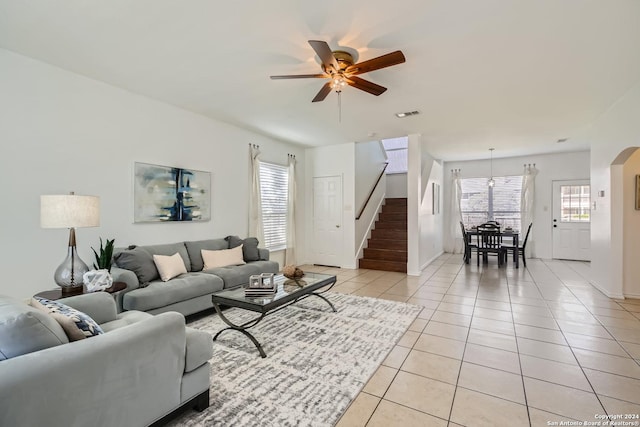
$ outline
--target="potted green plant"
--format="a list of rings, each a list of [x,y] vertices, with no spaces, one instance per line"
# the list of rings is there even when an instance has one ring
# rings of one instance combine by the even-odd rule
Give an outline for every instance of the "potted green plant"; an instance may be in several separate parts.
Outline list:
[[[101,269],[105,269],[110,272],[112,261],[113,252],[114,244],[115,239],[107,240],[103,247],[103,241],[100,237],[100,243],[99,254],[92,246],[92,250],[95,256],[96,261],[93,265],[94,269],[98,270]]]

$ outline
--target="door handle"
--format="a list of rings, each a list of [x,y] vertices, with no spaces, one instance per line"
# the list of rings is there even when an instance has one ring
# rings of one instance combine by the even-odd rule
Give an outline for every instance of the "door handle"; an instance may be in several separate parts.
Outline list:
[[[553,219],[554,224],[556,221],[557,223],[557,219]]]
[[[340,228],[340,225],[336,225],[336,228]]]
[[[558,225],[554,224],[553,227],[556,228],[557,226]]]

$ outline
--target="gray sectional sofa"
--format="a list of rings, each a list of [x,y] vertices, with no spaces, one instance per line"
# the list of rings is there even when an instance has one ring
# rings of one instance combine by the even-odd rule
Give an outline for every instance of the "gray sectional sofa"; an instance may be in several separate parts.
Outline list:
[[[185,327],[185,318],[177,313],[164,313],[156,316],[136,311],[117,313],[115,302],[110,294],[101,292],[66,298],[59,301],[88,315],[102,328],[103,334],[71,342],[61,326],[52,315],[17,300],[0,295],[0,426],[28,426],[107,427],[118,426],[143,427],[164,420],[167,415],[188,404],[201,411],[209,405],[210,365],[208,361],[213,355],[211,337],[208,333]]]
[[[114,253],[114,265],[111,270],[114,281],[126,282],[127,288],[115,295],[119,311],[136,310],[157,314],[169,311],[177,311],[186,316],[212,307],[210,295],[220,290],[248,283],[250,275],[264,273],[278,273],[279,263],[269,260],[269,253],[267,249],[257,247],[258,241],[254,238],[241,239],[235,236],[224,238],[182,242],[170,244],[139,246],[116,249]],[[246,264],[215,268],[203,271],[204,264],[201,250],[221,250],[239,246],[244,243],[243,253]],[[169,256],[179,253],[188,272],[163,283],[153,261],[153,254]]]

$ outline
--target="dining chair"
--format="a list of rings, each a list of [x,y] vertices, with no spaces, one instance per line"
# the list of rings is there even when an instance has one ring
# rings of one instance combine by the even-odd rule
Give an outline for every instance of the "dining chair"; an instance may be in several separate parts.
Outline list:
[[[532,223],[530,223],[527,230],[524,241],[523,240],[522,245],[515,246],[513,245],[501,245],[506,251],[508,256],[510,250],[513,254],[513,259],[515,262],[518,256],[522,256],[522,261],[525,268],[526,268],[526,262],[525,251],[529,235],[532,227]]]
[[[477,252],[477,265],[480,266],[480,256],[482,253],[483,263],[488,263],[488,254],[496,255],[497,257],[499,268],[506,260],[507,251],[502,246],[502,236],[499,227],[487,227],[481,226],[477,228],[479,234]]]
[[[472,252],[473,249],[477,249],[477,245],[470,242],[470,238],[466,230],[462,221],[460,221],[461,230],[464,244],[464,252],[463,259],[466,264],[470,263]]]

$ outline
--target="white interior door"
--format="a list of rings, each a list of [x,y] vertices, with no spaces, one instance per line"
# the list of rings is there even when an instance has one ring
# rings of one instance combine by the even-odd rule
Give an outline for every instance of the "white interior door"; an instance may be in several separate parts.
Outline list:
[[[590,180],[573,180],[571,181],[553,181],[553,216],[552,220],[553,258],[558,259],[591,261],[590,240]]]
[[[342,212],[342,181],[341,176],[331,176],[329,177],[314,177],[313,186],[313,230],[314,232],[312,246],[314,257],[313,262],[317,264],[333,266],[340,266],[343,243]]]

